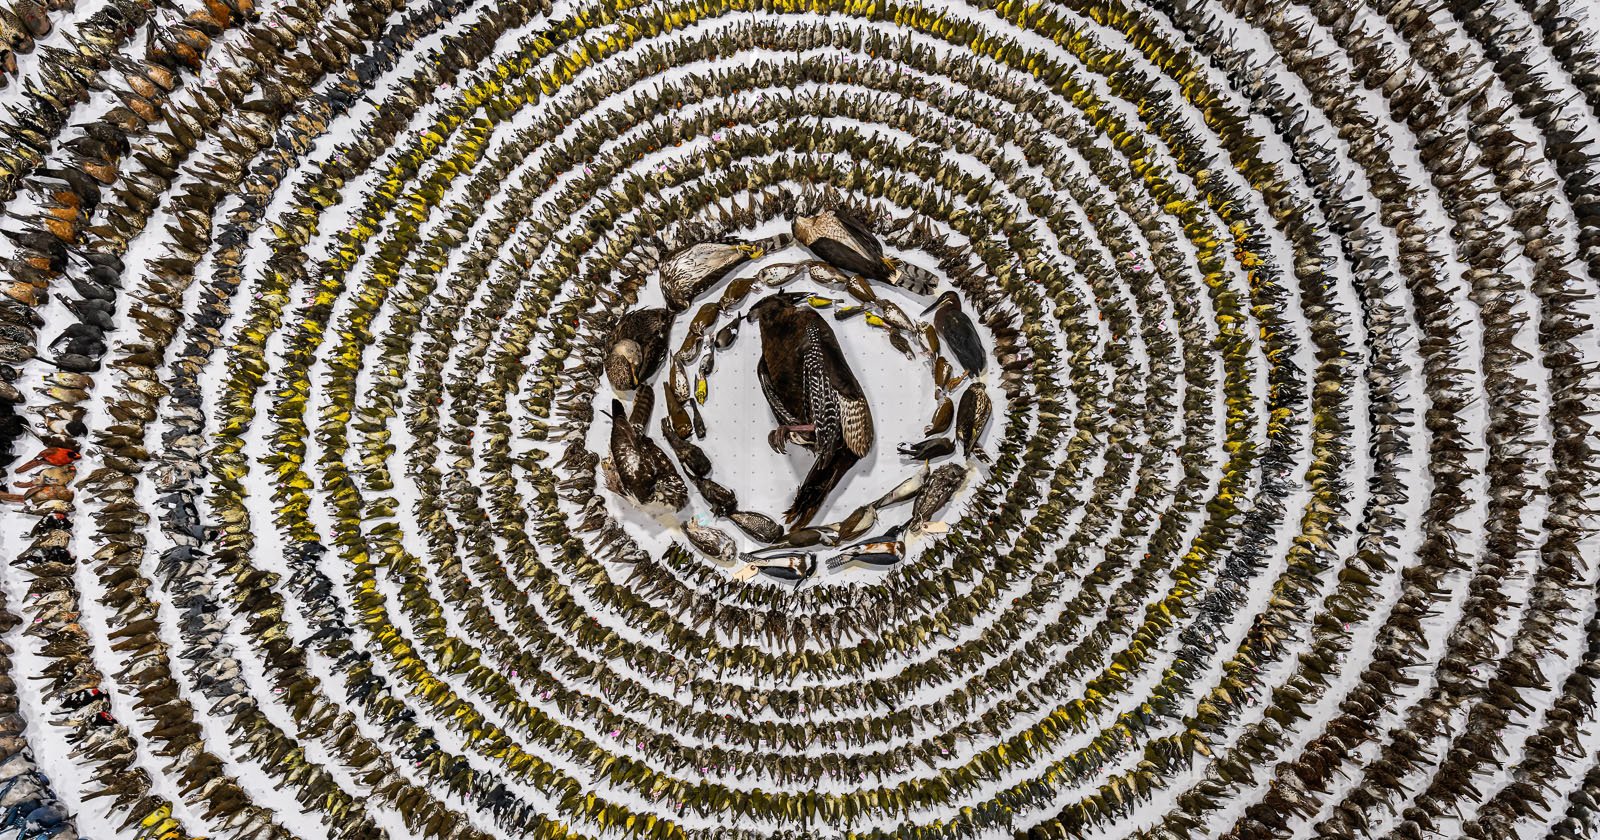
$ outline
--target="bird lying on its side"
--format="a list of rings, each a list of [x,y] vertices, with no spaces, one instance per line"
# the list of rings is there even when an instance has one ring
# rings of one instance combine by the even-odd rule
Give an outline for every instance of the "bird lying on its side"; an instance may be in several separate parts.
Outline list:
[[[667,455],[645,432],[653,402],[653,390],[640,389],[633,417],[628,417],[620,400],[613,398],[609,415],[612,421],[610,456],[602,462],[607,486],[614,492],[628,497],[642,505],[663,505],[673,510],[682,509],[688,502],[687,488]]]

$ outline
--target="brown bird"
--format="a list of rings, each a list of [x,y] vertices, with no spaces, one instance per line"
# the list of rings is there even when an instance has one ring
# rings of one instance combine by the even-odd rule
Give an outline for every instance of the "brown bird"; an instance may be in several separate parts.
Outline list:
[[[898,264],[884,257],[881,245],[875,236],[862,225],[842,214],[829,210],[810,216],[798,216],[792,224],[795,239],[832,266],[880,281],[891,281]]]
[[[646,417],[629,418],[619,400],[613,399],[610,414],[612,425],[610,444],[610,457],[603,462],[607,485],[612,491],[626,496],[643,505],[664,505],[673,510],[680,509],[688,503],[687,488],[666,454],[645,432]]]
[[[781,453],[788,441],[813,449],[816,458],[785,516],[791,528],[806,526],[850,468],[873,447],[874,430],[870,407],[827,321],[813,309],[796,305],[806,296],[780,293],[763,299],[754,306],[747,317],[761,325],[762,357],[757,370],[764,394],[780,426],[769,435],[769,443]]]
[[[979,439],[990,421],[992,410],[992,404],[984,386],[975,382],[968,386],[959,401],[956,423],[957,437],[961,444],[963,454],[977,457],[981,460],[988,460],[979,448]]]
[[[699,296],[720,281],[736,268],[747,261],[761,258],[765,253],[764,247],[736,240],[709,242],[696,244],[680,250],[671,255],[660,269],[660,281],[664,299],[673,312],[682,312]]]
[[[626,313],[619,318],[609,337],[609,348],[605,363],[605,373],[612,387],[620,392],[633,390],[653,375],[665,357],[672,316],[665,308],[650,308],[636,310]]]

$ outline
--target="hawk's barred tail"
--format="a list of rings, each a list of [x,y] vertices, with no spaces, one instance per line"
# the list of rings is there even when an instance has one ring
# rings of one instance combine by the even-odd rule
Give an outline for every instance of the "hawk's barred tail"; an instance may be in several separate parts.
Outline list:
[[[893,270],[888,280],[889,283],[919,295],[929,295],[939,284],[939,277],[931,272],[918,266],[890,258],[886,258],[886,262],[892,264]]]

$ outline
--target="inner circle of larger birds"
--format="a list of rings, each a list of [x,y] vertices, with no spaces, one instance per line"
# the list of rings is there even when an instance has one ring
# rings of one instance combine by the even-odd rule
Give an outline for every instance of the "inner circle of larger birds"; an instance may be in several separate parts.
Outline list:
[[[765,266],[757,275],[731,281],[718,298],[695,309],[682,345],[669,355],[668,344],[674,319],[746,262],[787,246],[787,236],[759,244],[733,239],[692,244],[670,255],[658,270],[664,307],[635,309],[619,315],[608,336],[604,372],[613,390],[637,394],[630,411],[618,397],[611,400],[609,454],[601,463],[608,488],[638,504],[679,511],[689,503],[684,474],[713,512],[767,547],[743,554],[732,535],[696,518],[679,522],[692,546],[745,580],[757,574],[802,583],[818,571],[816,547],[843,546],[826,561],[830,571],[854,564],[887,570],[906,558],[906,539],[922,532],[966,480],[967,467],[951,462],[933,470],[929,463],[955,453],[982,460],[979,442],[993,410],[982,376],[989,360],[980,335],[953,289],[940,294],[922,314],[933,317],[924,324],[873,291],[874,282],[905,285],[925,293],[936,279],[886,256],[876,235],[846,214],[832,209],[793,220],[793,238],[821,259]],[[778,453],[792,443],[813,451],[816,457],[780,524],[765,513],[741,508],[735,493],[712,478],[713,462],[693,440],[707,434],[697,406],[708,397],[717,352],[733,345],[743,322],[757,324],[762,347],[756,375],[776,425],[767,440]],[[910,358],[926,357],[937,399],[924,440],[902,444],[900,452],[924,467],[836,523],[811,525],[830,493],[876,443],[872,410],[830,324],[817,310],[831,310],[838,321],[859,317],[887,334],[890,345]],[[668,410],[659,427],[678,464],[653,440],[650,423],[656,402],[652,380],[663,366],[669,369],[662,387]],[[853,304],[806,292],[778,291],[800,278],[845,294]],[[867,537],[879,524],[879,511],[910,502],[910,518]],[[1012,354],[1007,367],[1022,370],[1026,357],[1016,353],[1017,330],[1007,328],[999,333]],[[771,292],[718,330],[718,318],[736,312],[755,291]]]
[[[0,0],[0,461],[4,466],[0,591],[0,838],[445,840],[947,840],[1592,839],[1600,836],[1600,581],[1595,516],[1600,398],[1600,10],[1578,0],[981,0],[561,0]],[[708,454],[701,407],[733,342],[758,343],[767,443],[807,466],[781,510],[755,511],[730,489],[741,465]],[[876,339],[930,373],[933,406],[869,406],[840,346]],[[899,450],[883,496],[830,521],[864,455]],[[886,411],[928,411],[925,439],[885,441]],[[635,506],[670,525],[653,544],[625,526]]]

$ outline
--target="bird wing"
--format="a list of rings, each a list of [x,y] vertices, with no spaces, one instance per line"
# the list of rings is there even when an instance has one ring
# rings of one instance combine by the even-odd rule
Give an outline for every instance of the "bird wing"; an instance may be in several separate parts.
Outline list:
[[[808,329],[805,343],[808,399],[812,408],[812,421],[817,427],[817,451],[819,459],[827,457],[839,440],[857,457],[864,457],[872,446],[874,431],[870,407],[834,336],[819,316]]]
[[[647,481],[646,466],[641,455],[636,434],[622,410],[620,402],[615,402],[613,408],[611,443],[610,449],[612,461],[626,488],[631,492]]]
[[[652,416],[655,405],[655,393],[653,388],[646,387],[637,389],[634,405],[628,419],[630,425],[637,429],[643,429],[647,427]]]
[[[964,312],[955,311],[948,314],[946,323],[937,326],[943,326],[944,339],[963,369],[974,374],[981,373],[985,367],[986,355],[974,323]]]
[[[840,401],[841,411],[841,422],[845,444],[857,457],[865,457],[873,444],[874,430],[870,407],[864,398],[847,399],[843,397]]]
[[[826,262],[839,268],[872,277],[881,276],[886,270],[882,264],[867,257],[852,248],[849,243],[838,241],[824,236],[812,243],[809,248]]]
[[[874,262],[882,259],[882,248],[875,235],[856,219],[846,214],[840,213],[834,213],[841,225],[856,242],[861,252]]]
[[[798,421],[787,409],[773,382],[764,357],[758,362],[757,371],[759,381],[766,399],[780,425],[795,425]]]

